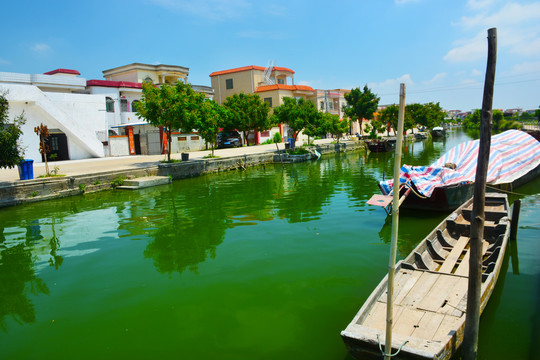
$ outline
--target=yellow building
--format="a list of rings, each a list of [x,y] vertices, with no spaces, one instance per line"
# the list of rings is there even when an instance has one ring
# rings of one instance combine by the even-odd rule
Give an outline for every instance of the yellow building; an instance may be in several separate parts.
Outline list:
[[[111,81],[124,81],[136,83],[149,82],[157,85],[166,84],[173,84],[177,81],[186,82],[189,74],[189,68],[175,65],[167,65],[161,64],[155,65],[139,63],[134,63],[122,66],[103,71],[105,79]]]
[[[252,65],[242,67],[214,72],[210,74],[211,80],[211,85],[214,90],[214,100],[221,104],[229,97],[237,93],[254,94],[258,94],[262,100],[268,103],[272,109],[283,104],[283,97],[289,97],[296,98],[301,97],[311,100],[316,94],[315,90],[309,86],[294,84],[294,71],[288,68],[274,66],[266,68],[259,66]],[[287,126],[280,125],[279,130],[275,129],[258,134],[252,134],[256,143],[264,141],[274,135],[273,133],[279,131],[283,137],[289,137]]]

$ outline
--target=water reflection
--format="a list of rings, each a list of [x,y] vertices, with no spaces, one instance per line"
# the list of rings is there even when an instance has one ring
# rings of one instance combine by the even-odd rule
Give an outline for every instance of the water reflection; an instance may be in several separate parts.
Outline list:
[[[188,190],[185,195],[188,199],[199,200],[194,202],[182,201],[182,194],[178,194],[171,186],[169,191],[162,192],[159,201],[164,211],[168,214],[155,231],[144,252],[145,258],[153,258],[155,268],[162,273],[183,272],[187,269],[197,274],[198,265],[206,260],[208,256],[215,257],[215,251],[217,246],[222,243],[226,229],[231,226],[231,221],[227,216],[222,202],[223,198],[219,193],[214,193],[212,187],[200,187],[195,191]],[[201,198],[212,199],[212,207],[201,206]],[[192,203],[190,207],[181,206],[188,203]]]
[[[35,295],[42,294],[49,294],[49,289],[42,279],[36,276],[34,268],[34,261],[31,249],[32,242],[36,239],[40,237],[39,228],[35,223],[27,227],[26,239],[15,244],[11,242],[7,246],[4,234],[5,228],[0,227],[0,326],[3,331],[7,331],[6,317],[11,316],[14,320],[20,324],[35,322],[36,318],[34,305],[27,297],[29,292]]]

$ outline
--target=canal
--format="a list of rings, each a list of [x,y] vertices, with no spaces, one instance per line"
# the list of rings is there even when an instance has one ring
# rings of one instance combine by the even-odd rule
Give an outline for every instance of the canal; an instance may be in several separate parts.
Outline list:
[[[393,154],[354,153],[323,156],[319,161],[285,166],[275,165],[199,177],[139,191],[110,191],[0,209],[0,359],[21,359],[350,359],[339,335],[387,271],[391,224],[383,210],[365,204],[373,193],[378,193],[377,181],[393,173]],[[539,359],[540,315],[540,185],[539,179],[515,190],[509,201],[522,199],[518,240],[510,246],[497,287],[481,319],[479,359]],[[447,214],[401,212],[398,257],[403,258]],[[428,165],[451,147],[470,138],[461,131],[452,131],[443,142],[424,141],[406,144],[403,163],[418,165]]]

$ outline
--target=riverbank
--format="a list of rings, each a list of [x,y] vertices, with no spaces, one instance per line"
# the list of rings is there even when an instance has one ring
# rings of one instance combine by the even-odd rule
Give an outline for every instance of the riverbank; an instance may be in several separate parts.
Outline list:
[[[30,180],[18,180],[18,174],[17,169],[4,169],[0,171],[0,207],[12,206],[20,204],[59,198],[112,189],[117,186],[122,184],[124,180],[149,176],[167,176],[174,180],[198,176],[208,173],[233,170],[243,169],[268,163],[288,163],[308,160],[312,156],[290,156],[284,153],[283,144],[279,144],[281,149],[277,150],[274,144],[228,149],[220,149],[215,151],[216,158],[204,158],[212,153],[208,151],[189,152],[190,160],[177,163],[161,163],[163,155],[92,159],[55,162],[49,163],[49,169],[54,169],[58,167],[59,174],[66,175],[59,177],[37,178]],[[321,154],[359,150],[363,148],[363,143],[355,141],[345,141],[338,144],[332,144],[330,139],[317,140],[312,148]],[[34,177],[45,174],[44,163],[34,164]],[[172,154],[172,158],[179,159],[182,154]]]

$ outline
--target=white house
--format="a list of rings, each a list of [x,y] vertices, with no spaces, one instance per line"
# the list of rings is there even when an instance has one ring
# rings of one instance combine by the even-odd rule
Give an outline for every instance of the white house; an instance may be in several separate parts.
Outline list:
[[[79,71],[64,69],[58,69],[44,74],[25,74],[0,72],[0,91],[5,93],[9,103],[9,116],[13,118],[24,111],[26,123],[22,128],[23,134],[22,140],[25,151],[25,158],[32,159],[36,162],[42,161],[39,151],[39,138],[34,132],[34,128],[42,123],[48,127],[50,132],[49,146],[52,154],[56,154],[57,160],[78,159],[105,156],[103,143],[98,138],[97,133],[107,129],[103,97],[99,95],[80,94],[86,89],[86,80],[78,77]]]
[[[22,140],[26,158],[41,162],[43,158],[39,152],[39,139],[32,129],[42,123],[50,129],[49,145],[52,155],[58,160],[79,159],[95,157],[132,155],[141,154],[160,154],[166,152],[167,145],[162,129],[151,126],[143,119],[139,119],[135,114],[133,104],[140,100],[142,95],[141,85],[143,81],[151,82],[157,85],[174,83],[178,80],[187,81],[189,69],[184,67],[171,65],[154,65],[136,63],[103,71],[105,80],[87,80],[81,77],[79,71],[68,69],[58,69],[42,74],[25,74],[0,72],[0,92],[6,92],[12,118],[24,111],[27,121],[23,128]],[[197,134],[186,134],[174,133],[171,151],[176,152],[204,149],[205,144]],[[204,86],[193,86],[198,91],[203,92],[210,97],[214,94],[212,88]]]

